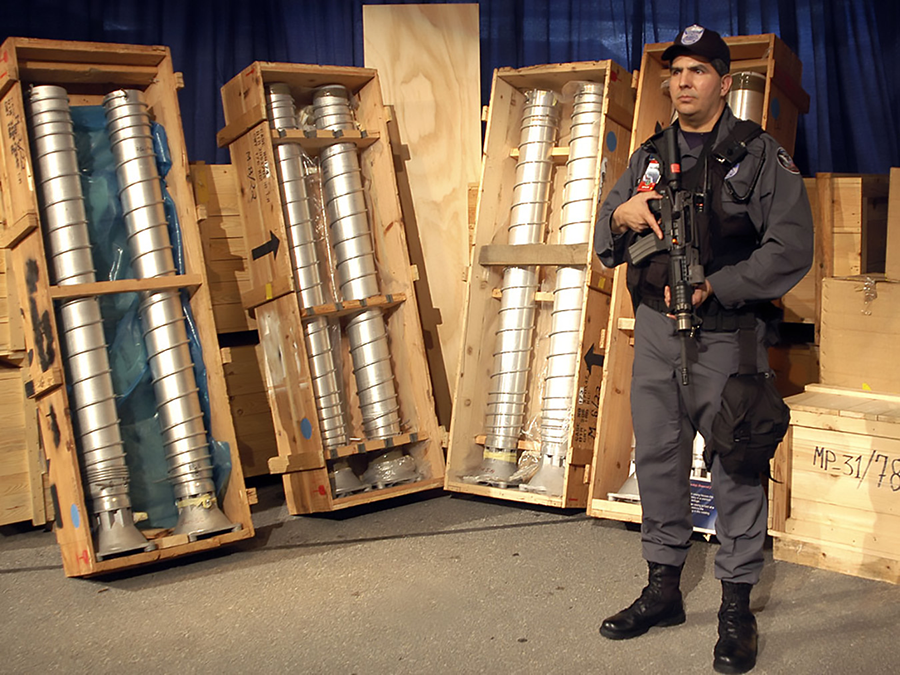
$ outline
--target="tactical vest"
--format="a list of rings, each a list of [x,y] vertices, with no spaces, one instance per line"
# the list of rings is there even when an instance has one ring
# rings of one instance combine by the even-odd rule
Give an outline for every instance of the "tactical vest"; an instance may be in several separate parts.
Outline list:
[[[761,158],[754,177],[745,195],[738,195],[726,180],[727,173],[747,155],[747,145],[762,133],[760,125],[749,121],[739,121],[725,139],[711,150],[711,140],[717,136],[718,125],[712,130],[695,165],[682,174],[682,188],[694,191],[703,190],[705,207],[698,219],[698,230],[700,258],[707,276],[725,267],[746,260],[760,244],[760,237],[747,212],[725,217],[722,205],[723,190],[728,190],[733,200],[739,203],[747,203],[751,198],[765,161],[765,155]],[[669,254],[664,251],[651,257],[643,266],[628,266],[626,280],[635,309],[642,302],[659,311],[664,311],[664,287],[668,285],[669,265]],[[706,315],[722,317],[730,313],[713,297],[697,309],[702,320]],[[655,145],[661,136],[661,132],[648,139],[643,147],[662,164],[664,160]],[[638,235],[630,230],[626,246],[630,245]],[[716,329],[711,322],[706,322],[705,329]]]

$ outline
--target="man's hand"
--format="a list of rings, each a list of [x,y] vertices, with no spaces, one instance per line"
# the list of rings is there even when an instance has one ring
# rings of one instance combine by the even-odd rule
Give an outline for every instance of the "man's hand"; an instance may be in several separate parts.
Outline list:
[[[613,234],[620,235],[630,229],[639,233],[651,229],[659,239],[663,239],[663,232],[649,208],[648,204],[649,200],[661,199],[662,195],[653,190],[643,192],[637,192],[627,201],[619,205],[613,213],[611,221],[611,230]]]
[[[713,290],[708,279],[705,279],[703,283],[694,286],[692,296],[692,306],[698,306],[704,303],[707,299],[713,295]],[[664,299],[667,307],[671,305],[671,291],[668,285],[664,288]],[[675,318],[670,313],[669,318]]]

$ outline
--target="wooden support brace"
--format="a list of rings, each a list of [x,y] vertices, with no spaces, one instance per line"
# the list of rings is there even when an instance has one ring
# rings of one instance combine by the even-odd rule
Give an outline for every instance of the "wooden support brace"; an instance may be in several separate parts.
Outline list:
[[[264,109],[260,106],[255,106],[244,113],[233,122],[229,124],[218,132],[216,138],[218,147],[223,148],[228,146],[238,138],[252,129],[261,122],[266,121],[267,117]]]
[[[337,448],[327,452],[329,460],[334,460],[358,454],[365,454],[386,449],[397,448],[402,446],[429,440],[427,435],[414,432],[408,434],[404,434],[383,439],[365,441]]]
[[[145,279],[125,279],[110,281],[93,282],[68,286],[50,286],[50,297],[55,300],[104,295],[120,293],[186,289],[195,289],[202,284],[202,275],[198,273],[178,275]]]
[[[588,265],[589,244],[526,244],[522,245],[494,244],[482,246],[478,252],[478,262],[483,266],[522,266],[545,265],[577,267]]]
[[[406,301],[406,294],[402,293],[391,294],[374,296],[358,300],[348,300],[336,303],[328,303],[308,308],[301,309],[301,319],[308,319],[323,316],[332,316],[337,317],[352,314],[363,309],[376,307],[387,308],[396,306]]]

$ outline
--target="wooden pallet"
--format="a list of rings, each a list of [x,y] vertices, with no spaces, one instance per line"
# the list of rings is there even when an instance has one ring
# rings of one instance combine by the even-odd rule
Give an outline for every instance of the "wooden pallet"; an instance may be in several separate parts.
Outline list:
[[[0,177],[6,218],[0,238],[4,247],[9,248],[25,327],[25,344],[29,353],[26,392],[36,402],[41,436],[49,465],[50,482],[56,508],[55,530],[67,576],[88,576],[125,569],[214,548],[254,535],[225,388],[196,213],[190,185],[177,94],[182,81],[174,71],[167,47],[124,45],[10,38],[0,48],[0,115],[2,119]],[[204,355],[211,408],[211,434],[229,445],[233,472],[220,506],[227,517],[243,529],[190,543],[186,535],[170,536],[167,531],[155,532],[158,550],[98,561],[94,549],[76,452],[77,442],[70,422],[69,403],[52,299],[162,288],[188,288],[191,292],[191,306]],[[178,213],[184,245],[186,275],[159,279],[110,281],[57,288],[49,285],[23,99],[25,88],[32,83],[66,86],[72,106],[100,104],[105,93],[124,87],[140,89],[153,117],[166,129],[173,165],[165,181]]]
[[[610,312],[611,272],[600,265],[589,244],[572,246],[558,244],[572,101],[561,93],[577,81],[601,82],[605,88],[600,134],[601,145],[597,192],[612,185],[627,165],[633,106],[632,75],[610,60],[512,69],[503,67],[494,73],[474,236],[473,264],[469,274],[459,373],[454,402],[445,486],[446,490],[556,507],[585,508],[604,353],[602,335]],[[580,359],[570,420],[569,445],[563,495],[550,495],[525,491],[515,487],[496,487],[469,482],[479,473],[484,451],[484,428],[498,317],[501,280],[506,265],[539,265],[539,287],[553,288],[557,265],[583,266],[587,269],[579,344]],[[554,151],[548,231],[542,244],[515,246],[507,245],[507,227],[515,178],[519,136],[525,91],[534,87],[559,92],[563,101],[559,141]],[[535,425],[540,419],[542,376],[548,349],[553,293],[537,292],[536,339],[525,407],[526,426],[519,450],[533,450],[540,437]]]
[[[634,318],[631,300],[625,284],[625,264],[616,267],[611,309],[605,345],[606,356],[600,397],[598,422],[587,513],[593,517],[640,522],[640,507],[632,504],[623,514],[623,503],[609,500],[608,494],[617,492],[628,477],[633,435],[630,404]],[[762,125],[788,152],[793,153],[798,115],[808,110],[809,98],[800,85],[802,64],[780,39],[772,34],[724,38],[731,51],[731,73],[750,71],[763,74],[766,78]],[[668,69],[662,61],[662,54],[671,43],[645,44],[637,88],[637,99],[631,143],[631,153],[653,134],[657,125],[668,126],[673,114],[672,102],[660,87],[668,76]]]
[[[242,295],[243,306],[255,314],[265,360],[264,369],[280,457],[270,461],[270,471],[282,473],[289,512],[296,514],[330,511],[438,487],[443,483],[442,429],[438,426],[416,297],[417,268],[410,264],[403,218],[399,204],[393,154],[387,128],[389,109],[383,105],[377,74],[372,69],[254,62],[221,88],[227,126],[218,133],[219,146],[228,146],[240,181],[240,201],[247,251],[271,249],[274,236],[282,245],[265,255],[251,255],[247,262],[251,288]],[[361,301],[347,301],[301,311],[290,262],[273,146],[286,141],[299,142],[313,158],[321,147],[337,142],[356,142],[368,197],[376,257],[379,267],[381,295]],[[305,316],[340,317],[366,306],[383,306],[404,430],[400,436],[380,442],[365,443],[346,335],[342,337],[343,382],[348,400],[352,436],[359,438],[340,454],[367,454],[401,444],[416,459],[421,481],[338,497],[332,495],[328,466],[333,459],[322,446],[310,376],[302,324]],[[295,130],[272,132],[266,118],[265,83],[285,82],[290,88],[298,107],[310,103],[314,87],[343,83],[359,101],[356,114],[361,130],[338,133]]]

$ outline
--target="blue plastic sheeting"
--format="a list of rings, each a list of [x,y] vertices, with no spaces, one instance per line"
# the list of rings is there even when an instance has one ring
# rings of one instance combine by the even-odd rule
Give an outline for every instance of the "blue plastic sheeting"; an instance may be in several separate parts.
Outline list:
[[[148,519],[139,524],[144,527],[163,528],[173,527],[177,519],[174,491],[167,477],[167,464],[156,412],[156,405],[147,353],[139,318],[139,296],[136,292],[100,296],[100,301],[125,452],[130,472],[130,493],[134,512],[147,512]],[[104,109],[100,106],[72,107],[75,136],[97,280],[116,280],[134,278],[127,243],[127,232],[120,202],[114,161],[106,128]],[[182,290],[182,301],[206,430],[210,429],[209,395],[201,347],[186,293]],[[231,459],[228,444],[214,440],[208,433],[217,494],[222,495],[231,472]],[[184,255],[176,208],[163,182],[165,207],[177,270],[184,274]],[[154,146],[160,176],[164,177],[172,166],[165,132],[161,125],[153,123]]]

